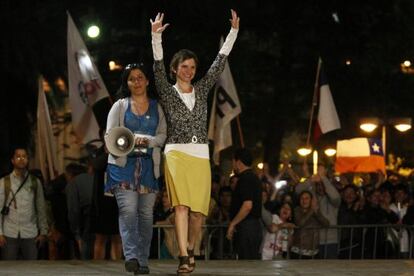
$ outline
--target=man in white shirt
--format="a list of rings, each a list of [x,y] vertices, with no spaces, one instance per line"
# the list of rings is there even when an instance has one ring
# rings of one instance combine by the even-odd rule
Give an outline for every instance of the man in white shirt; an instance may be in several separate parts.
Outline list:
[[[26,260],[37,260],[37,246],[45,242],[48,229],[46,215],[46,209],[43,189],[39,179],[29,173],[27,169],[29,160],[26,149],[22,148],[16,148],[12,158],[13,169],[12,173],[0,179],[0,207],[2,211],[0,222],[0,246],[2,249],[2,257],[6,260],[14,260],[18,259],[19,250],[21,250],[22,258]]]

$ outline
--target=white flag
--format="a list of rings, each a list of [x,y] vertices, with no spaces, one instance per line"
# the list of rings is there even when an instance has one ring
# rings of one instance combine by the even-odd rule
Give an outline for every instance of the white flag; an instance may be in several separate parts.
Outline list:
[[[213,159],[216,165],[219,163],[219,155],[220,151],[232,145],[231,124],[231,120],[241,113],[241,108],[235,85],[233,79],[228,62],[226,61],[224,69],[216,85],[210,119],[208,135],[209,139],[214,141]],[[223,44],[223,40],[221,40],[221,45]]]
[[[322,61],[318,61],[321,62],[319,83],[320,89],[319,102],[318,123],[322,134],[341,128],[339,119],[330,89],[326,74],[325,73]]]
[[[109,96],[108,92],[96,67],[92,60],[88,51],[69,13],[68,14],[67,46],[68,68],[69,92],[69,98],[70,102],[73,126],[78,139],[84,143],[95,139],[99,139],[99,127],[93,113],[92,106],[101,99]]]
[[[43,86],[44,82],[43,77],[39,77],[38,86],[39,84],[38,93],[37,118],[36,152],[35,157],[35,167],[40,169],[45,180],[55,179],[57,173],[61,172],[57,158],[57,154],[55,140],[53,133],[49,111],[49,109],[46,98]]]

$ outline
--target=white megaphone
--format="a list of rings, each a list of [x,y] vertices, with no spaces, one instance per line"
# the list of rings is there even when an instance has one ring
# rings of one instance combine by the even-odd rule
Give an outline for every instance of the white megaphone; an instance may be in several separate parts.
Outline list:
[[[123,127],[115,127],[110,130],[105,138],[105,143],[108,150],[111,154],[120,157],[127,155],[134,150],[135,144],[135,137],[133,132],[127,128]]]

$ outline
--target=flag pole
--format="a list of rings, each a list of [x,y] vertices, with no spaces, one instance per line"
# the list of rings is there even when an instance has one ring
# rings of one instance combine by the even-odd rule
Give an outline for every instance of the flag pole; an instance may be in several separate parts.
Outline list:
[[[309,149],[310,143],[310,138],[312,126],[313,118],[314,117],[315,109],[317,105],[318,96],[319,84],[320,69],[321,69],[322,60],[319,56],[318,62],[316,75],[315,80],[313,97],[312,102],[310,117],[308,128],[306,144],[306,148],[307,146]]]
[[[242,132],[240,120],[240,116],[238,114],[236,118],[237,122],[238,130],[239,134],[240,142],[241,147],[243,148],[245,147],[244,142],[243,134]]]

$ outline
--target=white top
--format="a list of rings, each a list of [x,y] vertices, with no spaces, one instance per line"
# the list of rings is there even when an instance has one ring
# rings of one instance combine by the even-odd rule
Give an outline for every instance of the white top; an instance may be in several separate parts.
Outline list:
[[[192,111],[194,107],[195,103],[195,96],[194,87],[192,88],[192,92],[188,93],[185,93],[181,92],[177,85],[172,86],[175,88],[179,95],[182,100],[189,110]]]
[[[209,151],[208,144],[196,144],[191,143],[187,144],[167,144],[165,147],[164,153],[166,154],[170,151],[174,150],[179,151],[192,156],[205,159],[209,159]]]
[[[283,252],[288,252],[288,241],[289,237],[292,233],[287,229],[281,229],[275,233],[273,233],[266,231],[265,235],[263,239],[262,256],[262,260],[271,260],[275,257],[279,255]],[[276,224],[278,225],[284,222],[275,213],[272,217],[272,224]]]
[[[401,229],[400,246],[400,252],[409,252],[409,238],[407,230],[403,229]],[[394,203],[392,203],[389,208],[402,220],[406,214],[407,210],[407,205],[400,204],[400,208],[398,208],[398,204]],[[399,237],[400,233],[396,230],[392,229],[393,232],[396,237]],[[391,237],[387,237],[392,240]]]

